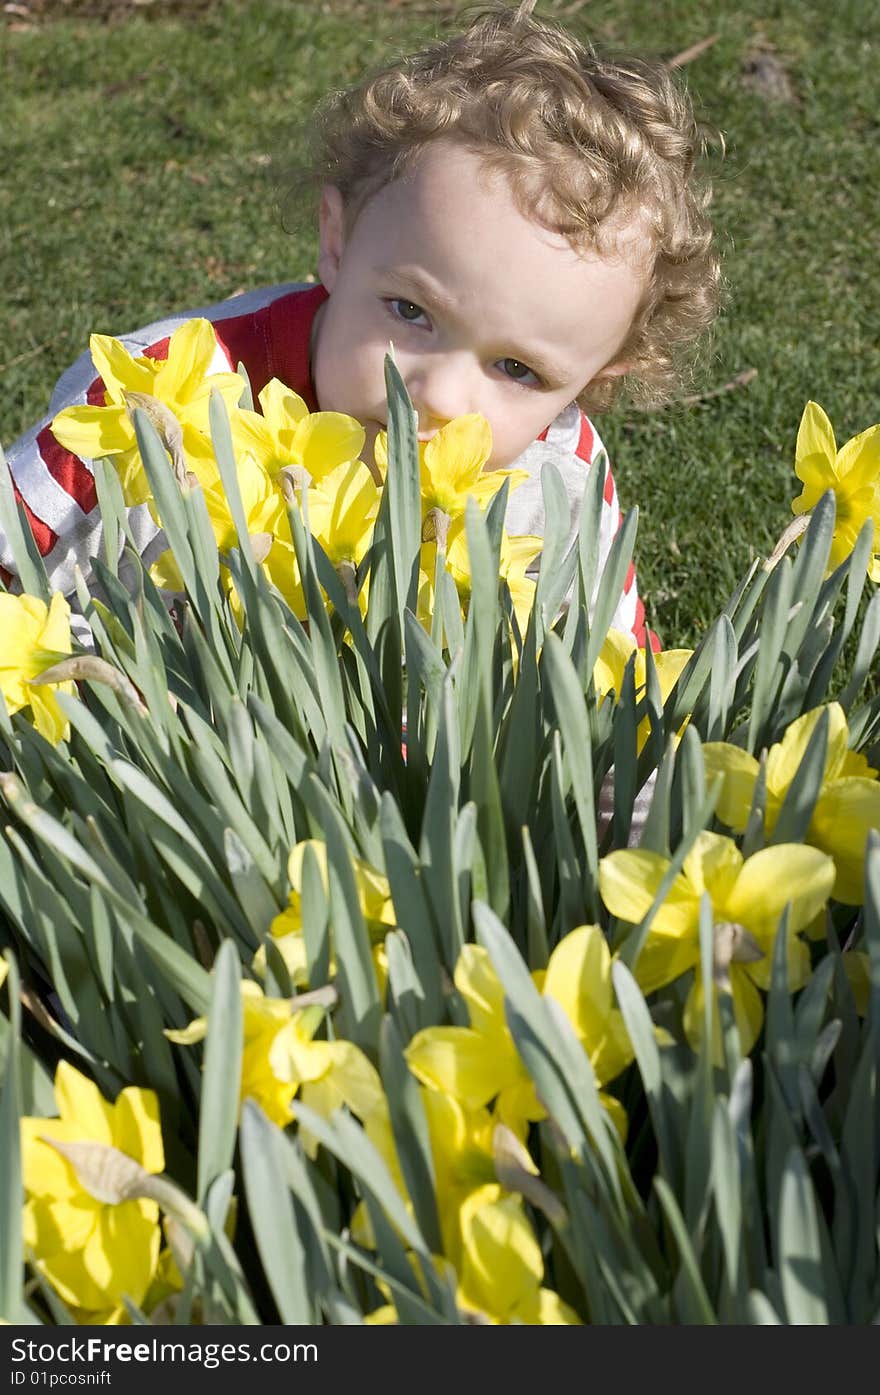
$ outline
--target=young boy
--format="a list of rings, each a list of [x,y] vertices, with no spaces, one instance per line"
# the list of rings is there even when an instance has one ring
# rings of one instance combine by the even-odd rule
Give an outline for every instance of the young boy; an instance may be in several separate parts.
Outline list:
[[[568,537],[574,537],[586,480],[602,445],[585,411],[607,406],[622,378],[656,399],[674,382],[679,352],[712,318],[718,275],[704,193],[692,181],[697,136],[689,104],[664,73],[636,62],[607,62],[556,27],[532,18],[533,0],[513,9],[495,7],[478,17],[465,32],[387,67],[349,90],[331,95],[318,110],[315,173],[320,187],[318,284],[275,286],[171,318],[121,338],[130,352],[162,358],[172,329],[195,314],[213,322],[218,346],[213,372],[244,362],[255,395],[271,377],[279,377],[313,408],[348,413],[367,428],[363,460],[371,466],[373,442],[385,423],[384,356],[390,343],[418,414],[421,440],[463,412],[480,412],[489,420],[494,445],[488,469],[515,465],[529,476],[510,496],[505,525],[511,534],[544,534],[541,470],[550,461],[560,470],[569,500]],[[91,468],[59,445],[51,431],[51,418],[63,407],[104,397],[87,354],[59,379],[47,418],[11,448],[10,467],[55,587],[70,592],[76,562],[84,569],[99,546],[99,520]],[[613,624],[644,642],[644,613],[631,571]],[[606,477],[599,553],[604,561],[621,515],[610,471]],[[132,510],[132,524],[147,561],[161,545],[145,505]],[[0,535],[0,564],[12,561]]]

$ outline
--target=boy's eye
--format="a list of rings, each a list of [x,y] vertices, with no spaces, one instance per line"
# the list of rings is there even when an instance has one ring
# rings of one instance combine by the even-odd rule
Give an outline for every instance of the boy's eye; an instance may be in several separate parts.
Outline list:
[[[417,304],[404,299],[392,298],[388,302],[394,314],[400,319],[406,322],[414,323],[425,316],[425,311]]]
[[[537,385],[539,381],[536,374],[525,364],[514,358],[508,357],[498,361],[498,365],[506,376],[512,380],[523,384],[531,378]]]

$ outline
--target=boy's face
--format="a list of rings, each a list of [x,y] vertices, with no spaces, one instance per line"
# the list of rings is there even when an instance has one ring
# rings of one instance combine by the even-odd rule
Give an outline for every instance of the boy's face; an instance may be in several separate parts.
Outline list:
[[[312,340],[312,375],[320,408],[355,416],[367,429],[364,459],[370,464],[375,436],[386,424],[384,357],[392,340],[397,364],[418,413],[420,439],[427,439],[452,418],[476,411],[489,419],[494,449],[487,468],[507,467],[594,378],[626,371],[616,360],[640,304],[647,272],[638,259],[578,254],[565,239],[519,212],[505,177],[486,169],[479,155],[452,141],[438,141],[426,149],[410,174],[384,187],[368,200],[345,235],[341,194],[328,185],[321,203],[319,272],[330,297],[320,309]]]

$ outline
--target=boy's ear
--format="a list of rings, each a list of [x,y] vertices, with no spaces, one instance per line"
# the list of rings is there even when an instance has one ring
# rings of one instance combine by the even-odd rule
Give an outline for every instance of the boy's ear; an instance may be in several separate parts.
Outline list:
[[[620,360],[609,364],[594,375],[593,381],[613,378],[624,375],[632,370],[633,364],[631,360]]]
[[[344,210],[343,199],[339,189],[332,185],[323,185],[319,208],[319,243],[318,270],[320,279],[328,293],[332,292],[342,257],[344,245]]]

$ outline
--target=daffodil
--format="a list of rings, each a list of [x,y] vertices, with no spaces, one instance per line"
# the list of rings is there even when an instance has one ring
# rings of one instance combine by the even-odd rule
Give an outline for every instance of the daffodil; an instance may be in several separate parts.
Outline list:
[[[288,876],[290,884],[289,905],[271,922],[270,930],[284,959],[293,984],[300,988],[309,986],[309,976],[302,921],[302,896],[303,868],[306,849],[311,848],[316,858],[325,893],[329,893],[329,879],[326,844],[319,840],[311,839],[295,844],[288,859]],[[364,860],[354,857],[352,863],[360,908],[373,944],[373,957],[380,989],[384,987],[386,972],[383,942],[388,932],[396,927],[397,922],[387,878]],[[265,951],[262,947],[254,958],[254,968],[262,977],[265,972]]]
[[[645,654],[632,637],[612,628],[607,634],[594,667],[593,680],[601,702],[613,692],[619,698],[622,691],[625,668],[631,657],[635,653],[634,672],[635,694],[637,703],[645,693],[647,679]],[[666,702],[694,651],[685,649],[662,651],[653,656],[662,700]],[[642,750],[649,734],[649,719],[647,716],[640,722],[637,733],[638,752]]]
[[[420,1086],[420,1096],[428,1128],[438,1216],[442,1235],[444,1255],[458,1268],[461,1260],[460,1205],[475,1188],[496,1180],[493,1138],[494,1122],[488,1108],[468,1109],[451,1095]],[[372,1111],[364,1121],[367,1134],[383,1158],[402,1197],[411,1206],[398,1156],[388,1109],[381,1107]],[[374,1243],[366,1212],[359,1208],[354,1229],[357,1239],[370,1246]],[[531,1169],[537,1171],[529,1159]]]
[[[298,573],[284,500],[268,473],[252,456],[244,455],[237,460],[236,471],[247,531],[259,561],[270,567],[269,558],[276,547],[281,550],[294,578],[292,585],[295,594],[298,581]],[[208,470],[199,471],[199,482],[203,488],[205,505],[218,549],[222,555],[239,546],[239,541],[227,496],[213,461]],[[151,577],[157,585],[172,590],[180,590],[183,584],[177,562],[169,549],[161,555],[151,569]],[[226,579],[227,587],[232,584],[227,572]]]
[[[237,372],[209,372],[218,347],[214,332],[207,319],[191,319],[179,327],[170,337],[166,360],[132,356],[117,339],[97,334],[91,336],[90,347],[95,368],[105,387],[105,404],[68,407],[54,417],[51,428],[59,443],[85,460],[113,456],[129,506],[149,500],[150,489],[137,446],[132,415],[133,406],[142,406],[160,421],[171,420],[169,446],[178,443],[185,466],[210,459],[208,412],[211,390],[218,389],[229,410],[237,404],[244,386]],[[174,423],[180,427],[179,441]]]
[[[880,582],[880,424],[875,425],[851,439],[838,450],[831,422],[824,411],[816,402],[809,401],[804,411],[797,436],[795,471],[803,486],[802,492],[791,506],[795,515],[809,513],[828,489],[833,490],[836,504],[836,518],[829,563],[832,569],[841,563],[852,551],[861,528],[867,519],[873,520],[873,546],[868,570],[872,580]]]
[[[525,535],[510,536],[506,531],[502,533],[498,575],[508,584],[520,632],[525,633],[534,598],[537,583],[525,573],[542,549],[543,541],[540,537]],[[463,613],[467,614],[470,602],[472,582],[464,517],[461,513],[450,523],[446,536],[445,565],[455,583]],[[430,629],[433,610],[437,541],[433,539],[422,543],[420,562],[420,583],[417,615],[424,628]]]
[[[233,441],[240,451],[251,455],[274,480],[285,469],[304,470],[315,483],[322,481],[328,474],[344,464],[356,461],[363,447],[365,436],[364,428],[352,417],[336,412],[309,412],[304,400],[274,377],[261,391],[258,399],[263,414],[241,408],[231,415]]]
[[[458,1306],[494,1323],[568,1323],[580,1320],[552,1291],[542,1288],[543,1262],[520,1197],[507,1192],[497,1180],[494,1143],[495,1123],[487,1108],[467,1109],[451,1095],[422,1086],[420,1095],[427,1123],[444,1258],[456,1273]],[[387,1109],[374,1110],[365,1121],[366,1132],[386,1163],[401,1194],[410,1208]],[[357,1241],[372,1248],[374,1240],[365,1207],[358,1207],[351,1229]],[[395,1310],[390,1305],[371,1314],[372,1323],[396,1322]],[[538,1170],[523,1148],[522,1161],[526,1171],[536,1176]]]
[[[530,1123],[547,1116],[518,1053],[504,1015],[504,991],[485,948],[466,944],[461,951],[454,975],[455,985],[468,1006],[470,1027],[442,1026],[425,1028],[413,1037],[404,1053],[411,1071],[424,1083],[460,1101],[467,1109],[480,1109],[494,1100],[495,1115],[522,1139]],[[585,926],[571,932],[555,947],[545,972],[534,976],[546,996],[555,998],[566,1013],[592,1065],[600,1087],[618,1075],[633,1057],[620,1012],[614,1007],[611,980],[611,956],[602,932],[597,926]],[[625,1117],[617,1101],[603,1093],[602,1098],[619,1128],[625,1128]]]
[[[821,787],[804,841],[832,856],[836,870],[834,896],[846,904],[861,904],[864,892],[864,862],[869,830],[880,827],[880,782],[864,756],[849,749],[849,730],[844,712],[838,702],[814,709],[795,720],[767,753],[765,829],[769,835],[775,827],[781,806],[804,757],[806,748],[824,711],[828,716],[828,734],[826,758]],[[724,777],[717,809],[719,819],[739,833],[746,828],[760,763],[745,750],[727,743],[709,743],[702,748],[708,779]]]
[[[543,1287],[544,1263],[540,1245],[528,1220],[521,1197],[503,1194],[498,1183],[490,1183],[472,1192],[461,1205],[460,1219],[463,1252],[458,1297],[459,1304],[484,1315],[494,1324],[521,1323],[529,1325],[578,1325],[580,1318],[556,1293]]]
[[[355,570],[363,559],[370,544],[381,498],[381,490],[366,467],[358,459],[338,466],[324,474],[319,483],[308,490],[308,511],[309,529],[327,555],[343,582],[350,600],[364,608],[366,603],[368,578],[358,595],[355,588]]]
[[[55,592],[48,607],[42,599],[28,595],[0,594],[0,689],[10,714],[29,707],[34,726],[53,745],[67,737],[68,725],[57,702],[57,691],[74,694],[74,683],[69,681],[56,684],[34,684],[34,680],[47,669],[71,654],[70,607],[60,592]]]
[[[65,1145],[89,1143],[113,1146],[152,1174],[163,1172],[164,1156],[157,1098],[153,1091],[130,1087],[123,1090],[112,1105],[104,1099],[96,1085],[63,1060],[57,1067],[54,1086],[59,1118],[26,1117],[21,1120],[22,1163],[25,1194],[24,1237],[35,1263],[65,1303],[80,1311],[84,1321],[118,1321],[124,1295],[141,1305],[157,1272],[161,1239],[157,1202],[144,1198],[112,1202],[99,1199],[86,1188],[73,1164],[53,1144]]]
[[[326,1117],[344,1103],[361,1117],[381,1107],[385,1098],[377,1072],[357,1046],[345,1041],[314,1041],[314,1036],[324,1017],[324,1008],[313,1004],[296,1010],[289,999],[267,998],[257,984],[246,980],[241,985],[243,1016],[243,1055],[239,1099],[255,1098],[269,1118],[283,1127],[295,1118],[293,1101],[298,1092],[302,1102]],[[177,1044],[190,1045],[205,1039],[208,1019],[199,1017],[182,1030],[167,1030],[165,1035]]]
[[[798,937],[829,898],[834,880],[834,866],[830,858],[814,848],[791,844],[766,847],[745,860],[733,840],[712,832],[702,831],[651,924],[651,929],[634,968],[636,977],[646,995],[699,965],[699,910],[702,893],[707,893],[712,903],[715,932],[713,972],[716,985],[731,994],[743,1052],[750,1052],[762,1028],[764,1010],[759,990],[769,987],[774,939],[784,907],[789,906],[787,954],[789,988],[794,992],[805,984],[811,967],[808,949]],[[669,867],[669,860],[646,849],[613,851],[599,863],[599,889],[606,907],[620,919],[637,925],[646,915]],[[697,973],[683,1013],[686,1036],[695,1048],[701,1038],[703,1015],[702,978]],[[716,1060],[721,1058],[720,1034],[713,1044]]]
[[[474,498],[480,507],[486,507],[506,479],[510,479],[510,487],[514,488],[528,478],[527,472],[520,470],[485,470],[492,448],[491,428],[485,418],[477,413],[456,418],[444,426],[428,441],[419,443],[423,530],[423,541],[438,539],[443,547],[449,522],[464,515],[468,498]],[[374,448],[376,463],[383,477],[387,471],[387,434],[380,431]]]

